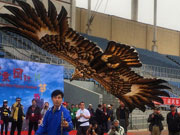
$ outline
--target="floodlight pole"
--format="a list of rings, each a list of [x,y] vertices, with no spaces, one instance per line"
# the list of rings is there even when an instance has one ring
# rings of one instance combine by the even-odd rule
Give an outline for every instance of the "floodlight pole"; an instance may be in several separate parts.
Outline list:
[[[76,15],[76,0],[70,0],[71,4],[70,5],[70,16],[71,14],[70,24],[71,28],[75,29]]]
[[[157,0],[154,0],[154,22],[153,35],[153,40],[152,43],[153,41],[152,51],[157,52],[158,52],[157,41]]]
[[[90,24],[91,10],[91,0],[88,0],[88,12],[87,25],[86,34],[88,34],[88,36],[91,32],[90,25],[92,24]]]
[[[138,21],[138,0],[131,0],[131,20],[136,21]]]

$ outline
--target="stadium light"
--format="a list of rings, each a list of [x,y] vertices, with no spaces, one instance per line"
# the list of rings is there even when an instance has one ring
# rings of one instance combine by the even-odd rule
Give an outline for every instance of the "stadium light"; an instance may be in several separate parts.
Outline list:
[[[153,39],[152,43],[153,41],[152,51],[157,52],[158,52],[158,47],[156,43],[157,43],[157,0],[154,0],[154,24],[153,35]]]

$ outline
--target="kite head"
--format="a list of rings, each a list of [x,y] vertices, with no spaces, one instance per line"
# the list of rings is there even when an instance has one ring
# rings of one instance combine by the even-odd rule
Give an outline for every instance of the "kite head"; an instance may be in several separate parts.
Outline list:
[[[71,79],[70,80],[70,81],[79,79],[80,78],[84,78],[84,71],[82,70],[80,70],[76,68],[73,74]]]

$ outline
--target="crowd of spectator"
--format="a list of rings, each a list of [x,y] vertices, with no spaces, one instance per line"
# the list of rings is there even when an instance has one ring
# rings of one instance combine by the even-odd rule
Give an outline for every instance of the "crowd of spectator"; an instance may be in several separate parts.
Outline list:
[[[170,106],[170,112],[167,114],[166,119],[167,122],[169,135],[180,135],[180,113],[179,108],[178,108],[173,104],[171,105]],[[153,113],[149,115],[148,119],[149,125],[149,130],[151,133],[151,135],[161,135],[161,133],[164,128],[162,122],[163,120],[164,122],[164,118],[163,115],[162,115],[159,107],[155,107]]]
[[[104,133],[108,133],[110,134],[119,132],[123,133],[127,126],[124,122],[127,114],[126,113],[127,111],[123,104],[121,104],[121,107],[117,109],[116,114],[121,116],[117,116],[118,120],[115,120],[115,115],[113,110],[113,106],[112,104],[106,105],[105,103],[103,104],[99,104],[97,108],[94,111],[92,103],[91,105],[90,103],[87,109],[85,108],[85,104],[86,103],[82,102],[78,104],[71,104],[67,102],[63,102],[62,105],[69,111],[72,121],[74,128],[74,130],[77,130],[77,134],[80,135],[95,135],[95,134],[99,135],[103,135]],[[12,123],[10,129],[10,134],[13,135],[15,134],[15,130],[17,129],[17,134],[20,135],[22,129],[23,123],[24,120],[28,126],[28,135],[31,135],[33,130],[36,132],[38,128],[42,123],[45,115],[49,108],[49,103],[47,102],[44,103],[43,108],[38,107],[37,102],[34,98],[32,101],[32,105],[28,107],[26,114],[24,112],[24,108],[22,104],[21,103],[21,98],[16,98],[16,102],[11,106],[13,107],[8,107],[8,101],[6,100],[3,101],[3,105],[0,109],[1,119],[0,123],[1,125],[1,135],[5,134],[6,135],[7,135],[9,122],[11,122]],[[5,128],[5,132],[4,133],[4,128]],[[125,130],[126,133],[128,131],[126,130]],[[122,125],[122,127],[119,126]]]
[[[127,127],[129,123],[128,121],[129,117],[129,112],[128,110],[122,102],[120,102],[120,107],[116,109],[116,113],[114,113],[114,109],[112,104],[110,104],[106,105],[105,103],[101,104],[98,105],[97,109],[93,109],[92,103],[91,105],[90,103],[88,107],[86,110],[84,102],[82,102],[79,104],[73,105],[75,104],[71,104],[71,107],[68,102],[64,102],[63,105],[65,107],[70,111],[71,116],[74,127],[74,129],[76,129],[78,133],[76,134],[81,135],[96,135],[94,134],[100,135],[104,135],[104,133],[106,133],[114,135],[125,135],[127,132]],[[117,119],[114,118],[117,117]]]
[[[99,105],[95,110],[92,104],[88,104],[90,105],[86,109],[84,101],[78,104],[71,104],[67,102],[62,103],[63,107],[67,109],[68,113],[71,117],[74,128],[74,130],[77,130],[77,135],[104,135],[105,132],[109,135],[127,135],[127,128],[129,124],[129,112],[128,108],[124,104],[124,103],[120,101],[120,106],[117,108],[113,108],[113,105],[111,104],[106,105],[105,103]],[[23,123],[24,119],[28,126],[28,135],[31,135],[33,129],[36,132],[38,129],[39,125],[41,125],[44,117],[49,108],[49,103],[45,101],[43,108],[38,107],[35,99],[32,100],[32,105],[28,107],[26,114],[24,112],[24,108],[21,102],[21,98],[16,98],[16,102],[15,102],[10,109],[8,106],[8,101],[6,100],[3,101],[3,105],[0,109],[1,118],[0,122],[1,126],[1,135],[2,135],[5,127],[5,135],[7,135],[9,122],[12,122],[10,130],[10,135],[14,135],[16,129],[17,127],[17,134],[20,135],[21,133]],[[167,120],[169,135],[180,135],[180,110],[176,108],[176,106],[172,104],[170,107],[170,111],[167,115]],[[162,122],[164,119],[163,115],[162,115],[159,107],[155,107],[152,114],[149,115],[147,122],[149,122],[149,130],[151,133],[151,135],[160,135],[164,128]]]

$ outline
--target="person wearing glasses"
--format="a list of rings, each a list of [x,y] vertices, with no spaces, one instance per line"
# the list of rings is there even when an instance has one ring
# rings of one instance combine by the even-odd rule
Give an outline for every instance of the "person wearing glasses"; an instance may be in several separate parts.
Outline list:
[[[11,134],[9,135],[14,135],[14,133],[17,127],[18,135],[21,135],[22,126],[24,118],[25,117],[23,109],[24,109],[22,104],[21,103],[21,98],[17,97],[19,98],[16,98],[16,102],[12,105],[11,112],[12,121],[11,130]]]

